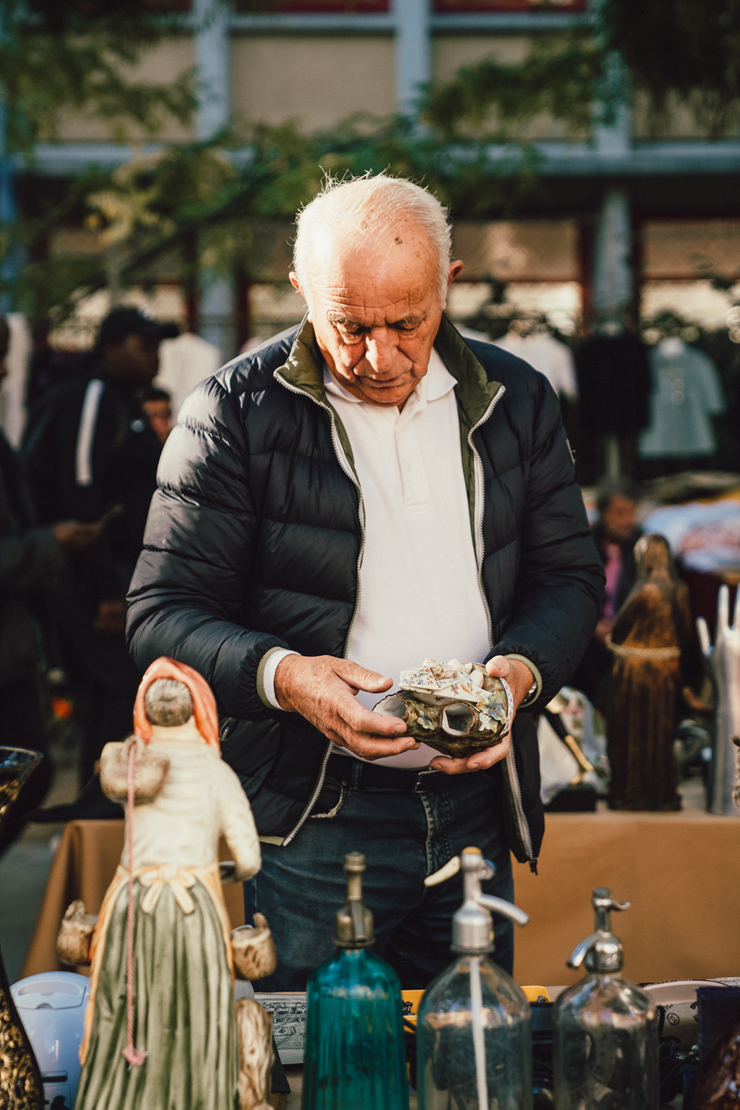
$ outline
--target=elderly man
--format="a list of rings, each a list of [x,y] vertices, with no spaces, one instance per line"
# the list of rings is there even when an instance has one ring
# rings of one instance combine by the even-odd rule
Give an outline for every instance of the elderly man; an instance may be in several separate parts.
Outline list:
[[[543,830],[536,735],[529,712],[516,716],[512,739],[467,759],[446,758],[407,735],[404,724],[371,710],[404,669],[431,658],[488,661],[489,672],[506,678],[520,710],[548,701],[576,666],[596,624],[604,574],[589,531],[556,398],[545,379],[519,360],[485,343],[465,343],[443,314],[447,289],[463,267],[450,259],[450,234],[444,210],[428,191],[381,175],[330,185],[299,215],[292,282],[309,305],[305,322],[228,365],[192,393],[165,448],[142,554],[130,590],[129,644],[140,667],[164,653],[195,666],[211,682],[223,714],[222,751],[243,780],[264,845],[263,867],[250,892],[251,904],[269,916],[281,962],[267,989],[302,989],[311,970],[331,953],[332,915],[344,899],[343,855],[352,849],[366,853],[367,902],[375,914],[377,951],[394,965],[405,987],[422,988],[449,962],[450,918],[462,895],[459,880],[426,890],[422,880],[471,843],[497,864],[489,892],[513,896],[509,850],[534,867]],[[513,941],[503,922],[497,937],[496,959],[511,968]]]

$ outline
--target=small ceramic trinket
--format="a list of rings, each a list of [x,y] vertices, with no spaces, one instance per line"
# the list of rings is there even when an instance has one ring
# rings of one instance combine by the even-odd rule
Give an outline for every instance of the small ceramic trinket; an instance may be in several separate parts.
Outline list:
[[[251,998],[234,1003],[234,963],[239,965],[242,978],[274,971],[275,951],[266,921],[260,918],[255,929],[239,929],[234,945],[223,897],[218,856],[219,837],[225,837],[234,861],[224,866],[235,882],[252,877],[260,868],[260,847],[249,804],[236,774],[220,758],[217,710],[212,692],[199,673],[184,665],[162,657],[151,666],[142,679],[134,711],[135,736],[122,743],[106,745],[101,758],[101,784],[108,795],[126,804],[126,839],[121,864],[105,896],[92,937],[90,991],[80,1055],[82,1066],[75,1110],[116,1110],[163,1107],[173,1110],[268,1110],[271,1057],[271,1017]],[[58,942],[64,959],[83,963],[93,919],[79,902],[68,909]]]
[[[400,690],[383,698],[375,707],[375,712],[396,717],[404,721],[410,735],[446,755],[454,757],[465,757],[500,743],[509,730],[513,714],[513,701],[511,692],[505,680],[489,675],[482,664],[474,663],[463,664],[457,659],[443,665],[432,659],[425,659],[421,667],[400,672]]]
[[[70,967],[89,966],[90,962],[89,953],[92,936],[98,919],[96,915],[86,913],[84,903],[79,899],[70,904],[64,916],[56,942],[56,953],[59,960]]]

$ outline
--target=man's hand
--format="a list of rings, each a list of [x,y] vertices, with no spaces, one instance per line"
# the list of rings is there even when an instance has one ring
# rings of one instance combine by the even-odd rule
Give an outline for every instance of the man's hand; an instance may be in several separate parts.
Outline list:
[[[125,629],[127,608],[125,598],[100,601],[96,617],[93,623],[95,629],[109,636],[123,636]]]
[[[52,530],[59,545],[65,554],[70,554],[81,550],[91,545],[100,537],[103,522],[85,523],[72,520],[58,522],[52,525]]]
[[[466,758],[455,758],[439,756],[431,761],[430,767],[451,775],[471,772],[488,768],[506,757],[509,751],[511,740],[511,730],[499,744],[474,754]],[[518,660],[514,660],[501,656],[495,656],[485,666],[491,676],[502,678],[507,682],[512,692],[515,713],[534,682],[532,673],[527,666]]]
[[[124,505],[118,504],[109,509],[97,522],[83,523],[75,520],[61,521],[52,525],[52,530],[59,545],[65,554],[71,554],[84,549],[96,542],[109,523],[124,512]]]
[[[277,666],[274,682],[276,698],[282,709],[299,713],[331,740],[357,755],[370,760],[394,755],[419,746],[406,732],[406,725],[395,718],[374,713],[366,708],[354,697],[359,690],[380,694],[391,687],[393,681],[350,661],[329,656],[307,657],[293,654],[285,657]]]

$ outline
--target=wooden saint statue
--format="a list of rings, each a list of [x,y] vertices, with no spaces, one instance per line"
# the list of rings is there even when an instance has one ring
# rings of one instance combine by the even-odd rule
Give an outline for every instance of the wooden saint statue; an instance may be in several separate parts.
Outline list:
[[[670,810],[680,808],[673,746],[677,722],[681,649],[689,638],[691,621],[687,586],[678,578],[667,541],[660,534],[641,536],[635,547],[637,580],[616,618],[607,643],[613,654],[610,703],[607,726],[608,753],[612,771],[610,807],[637,810]]]
[[[126,843],[119,868],[105,896],[92,938],[90,995],[80,1056],[83,1062],[75,1110],[233,1110],[237,1107],[266,1107],[271,1055],[269,1016],[252,1000],[233,1001],[234,958],[217,857],[220,835],[225,838],[233,855],[233,870],[238,880],[251,878],[260,868],[260,847],[250,807],[236,774],[220,758],[217,712],[213,695],[201,675],[184,665],[162,657],[147,670],[139,689],[134,712],[134,735],[123,743],[106,745],[101,758],[101,784],[106,794],[126,804]],[[251,1065],[258,1058],[261,1079],[239,1076],[240,1063],[251,1053]],[[88,928],[79,905],[66,923],[68,933],[75,918],[82,933]],[[263,950],[266,927],[253,930]]]

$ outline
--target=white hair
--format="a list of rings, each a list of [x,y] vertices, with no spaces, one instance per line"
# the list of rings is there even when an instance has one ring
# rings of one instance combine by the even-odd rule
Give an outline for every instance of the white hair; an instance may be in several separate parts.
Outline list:
[[[294,249],[293,267],[304,295],[310,304],[311,286],[309,274],[311,250],[315,237],[323,232],[333,233],[341,226],[343,244],[355,249],[378,239],[402,221],[412,222],[426,235],[438,258],[438,290],[441,305],[445,306],[452,245],[448,211],[429,191],[410,181],[385,174],[368,175],[339,179],[327,177],[321,191],[298,214],[296,219],[297,231]]]

